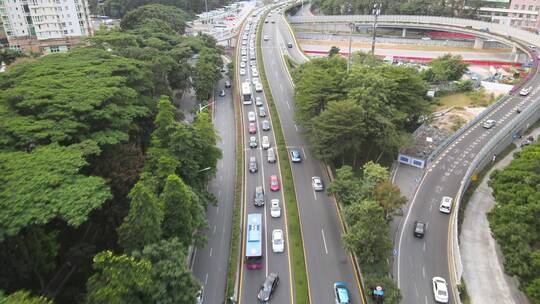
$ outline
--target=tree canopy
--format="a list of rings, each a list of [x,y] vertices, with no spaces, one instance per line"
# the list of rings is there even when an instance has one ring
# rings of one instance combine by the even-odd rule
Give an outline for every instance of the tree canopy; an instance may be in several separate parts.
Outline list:
[[[430,82],[436,82],[441,83],[451,81],[455,81],[459,80],[463,76],[466,71],[468,67],[467,63],[462,62],[463,58],[459,55],[446,54],[429,62],[428,65],[430,69],[423,71],[423,78]]]
[[[150,22],[162,22],[173,30],[179,34],[184,34],[186,23],[190,18],[188,14],[182,10],[178,8],[160,4],[148,4],[137,8],[128,12],[122,19],[120,25],[123,30],[131,30],[143,27]]]

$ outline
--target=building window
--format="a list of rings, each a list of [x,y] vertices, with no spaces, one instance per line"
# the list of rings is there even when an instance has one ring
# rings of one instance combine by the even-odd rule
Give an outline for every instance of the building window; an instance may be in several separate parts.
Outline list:
[[[521,7],[522,10],[525,10],[526,5],[523,4]]]
[[[533,5],[529,5],[528,9],[529,11],[533,10]]]

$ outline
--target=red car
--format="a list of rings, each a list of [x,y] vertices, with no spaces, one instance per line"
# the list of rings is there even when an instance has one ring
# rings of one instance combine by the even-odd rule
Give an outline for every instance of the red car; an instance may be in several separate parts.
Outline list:
[[[250,123],[249,126],[249,133],[252,134],[256,134],[257,130],[257,127],[255,123]]]
[[[280,186],[278,178],[276,175],[271,175],[270,178],[270,190],[272,191],[276,191],[280,190]]]

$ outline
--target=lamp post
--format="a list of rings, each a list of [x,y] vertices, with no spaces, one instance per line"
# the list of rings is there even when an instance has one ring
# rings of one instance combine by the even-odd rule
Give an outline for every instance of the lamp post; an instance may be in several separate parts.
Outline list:
[[[214,103],[214,101],[210,102],[207,104],[203,106],[202,107],[200,103],[199,105],[199,109],[198,113],[202,112],[202,110],[203,110],[211,105],[215,104]]]
[[[381,9],[381,3],[376,3],[373,5],[373,9],[372,12],[374,16],[373,33],[371,51],[371,53],[374,55],[375,50],[376,34],[378,17],[380,13]]]
[[[351,63],[352,44],[352,31],[354,24],[355,23],[349,23],[349,45],[347,63],[347,73],[349,72]],[[352,9],[352,4],[350,3],[348,3],[348,13],[350,16]]]
[[[207,171],[211,169],[211,167],[208,167],[204,168],[196,172],[199,173],[205,171]]]

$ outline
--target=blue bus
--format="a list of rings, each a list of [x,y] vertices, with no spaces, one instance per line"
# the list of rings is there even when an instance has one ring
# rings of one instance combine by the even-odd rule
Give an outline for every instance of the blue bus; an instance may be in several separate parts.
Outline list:
[[[247,214],[246,245],[246,249],[245,260],[247,269],[261,269],[262,267],[262,214],[260,213]]]

